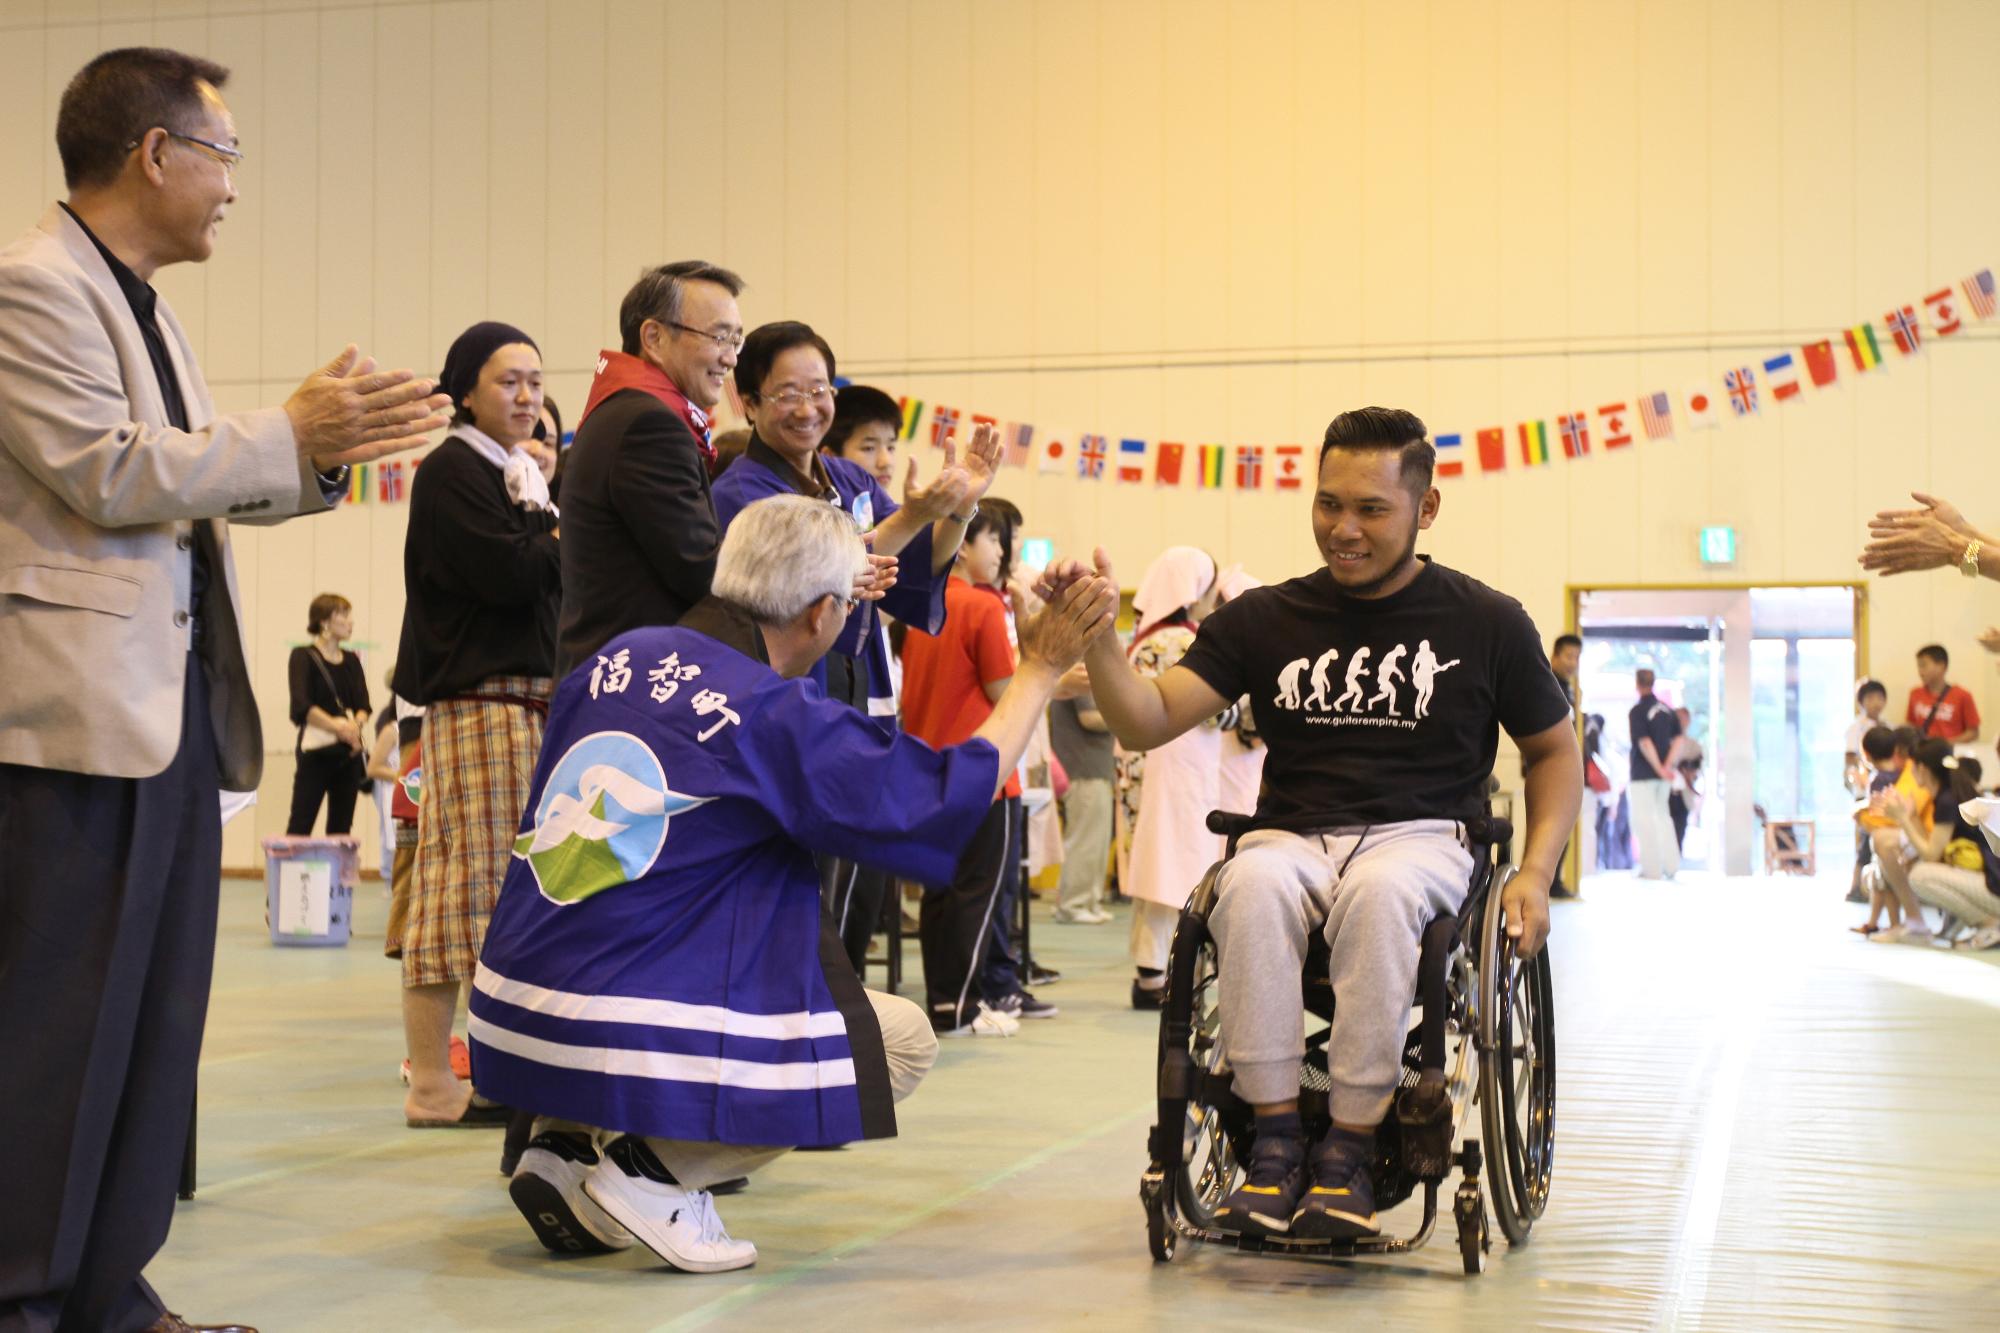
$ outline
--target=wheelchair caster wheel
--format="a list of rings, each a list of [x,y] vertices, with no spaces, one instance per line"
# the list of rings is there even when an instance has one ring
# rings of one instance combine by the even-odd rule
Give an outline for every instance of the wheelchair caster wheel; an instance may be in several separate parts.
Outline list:
[[[1149,1201],[1146,1208],[1149,1249],[1156,1263],[1170,1263],[1175,1255],[1177,1235],[1160,1204]]]
[[[1483,1194],[1477,1185],[1469,1182],[1460,1187],[1454,1200],[1454,1212],[1464,1274],[1475,1277],[1484,1271],[1487,1253],[1491,1243]]]

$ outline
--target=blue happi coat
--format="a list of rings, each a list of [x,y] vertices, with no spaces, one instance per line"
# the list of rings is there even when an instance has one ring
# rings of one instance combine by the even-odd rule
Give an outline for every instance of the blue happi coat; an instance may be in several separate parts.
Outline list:
[[[810,487],[785,458],[754,436],[746,451],[713,482],[711,495],[719,524],[725,531],[736,515],[750,503],[775,495],[805,494],[837,504],[854,519],[861,532],[867,533],[898,511],[898,505],[868,470],[843,458],[823,453],[816,456],[826,473],[827,488]],[[897,584],[882,599],[878,608],[902,623],[934,635],[944,629],[947,575],[933,574],[933,528],[926,524],[898,554]],[[864,602],[858,606],[829,652],[864,662],[868,694],[865,711],[887,726],[896,723],[889,659],[876,603]],[[824,662],[816,663],[811,677],[824,688],[828,682]]]
[[[786,681],[765,664],[755,630],[741,613],[711,597],[673,628],[645,628],[616,637],[557,687],[529,802],[475,976],[469,1025],[476,1080],[483,1095],[535,1112],[629,1133],[742,1144],[823,1145],[895,1133],[886,1069],[875,1015],[823,918],[815,852],[862,860],[918,882],[945,882],[990,805],[998,771],[998,752],[981,740],[940,752],[909,736],[884,730],[803,679]]]

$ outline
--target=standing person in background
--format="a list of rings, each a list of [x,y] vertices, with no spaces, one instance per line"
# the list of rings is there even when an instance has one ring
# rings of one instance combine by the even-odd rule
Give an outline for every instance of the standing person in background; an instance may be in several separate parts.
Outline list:
[[[473,975],[488,918],[506,873],[539,751],[551,688],[561,573],[555,514],[510,485],[540,416],[543,374],[538,347],[526,333],[505,323],[483,322],[460,334],[446,357],[441,383],[457,409],[452,432],[425,460],[412,489],[404,559],[406,602],[394,692],[424,708],[424,795],[403,956],[403,1013],[411,1072],[404,1116],[412,1129],[505,1123],[504,1109],[477,1107],[449,1063],[453,1016],[461,985]]]
[[[346,491],[349,467],[421,445],[443,401],[408,371],[382,372],[350,345],[278,406],[217,415],[191,342],[151,282],[162,267],[211,257],[243,157],[218,64],[174,51],[132,47],[97,55],[67,85],[54,127],[68,198],[0,252],[0,566],[11,580],[0,600],[0,1043],[0,1139],[10,1146],[0,1230],[0,1328],[186,1330],[141,1275],[168,1235],[188,1133],[214,953],[222,831],[217,791],[256,791],[264,755],[226,526],[326,511]]]
[[[646,270],[624,297],[619,314],[621,351],[603,350],[563,471],[562,616],[555,675],[565,675],[618,633],[642,626],[670,625],[709,591],[720,534],[709,492],[716,456],[710,442],[710,423],[744,339],[736,298],[744,286],[736,273],[702,261],[685,261]]]
[[[1268,752],[1258,731],[1253,700],[1247,695],[1237,701],[1234,723],[1224,728],[1222,734],[1222,761],[1218,794],[1218,808],[1247,815],[1255,813],[1260,797],[1263,767]],[[1233,566],[1218,575],[1218,609],[1253,589],[1263,586],[1261,581],[1243,571],[1240,566]]]
[[[1134,902],[1129,948],[1136,971],[1130,998],[1135,1009],[1160,1008],[1173,929],[1200,875],[1223,855],[1223,839],[1207,831],[1206,816],[1220,804],[1221,729],[1232,720],[1227,709],[1160,746],[1144,751],[1118,750],[1119,878],[1122,892]],[[1218,603],[1217,570],[1213,558],[1197,547],[1170,547],[1150,564],[1132,600],[1136,631],[1128,656],[1133,670],[1142,678],[1156,678],[1176,665],[1195,640],[1197,628]]]
[[[299,728],[294,750],[296,763],[287,836],[310,836],[323,799],[327,807],[327,835],[350,834],[356,801],[362,781],[367,742],[364,730],[371,708],[365,675],[359,656],[340,647],[353,632],[351,603],[339,594],[325,593],[314,598],[309,607],[308,630],[312,643],[292,649],[288,666],[291,721]]]
[[[896,483],[896,463],[902,427],[902,411],[894,398],[878,388],[850,383],[837,391],[832,422],[820,446],[827,452],[855,464],[873,477],[886,490]],[[909,475],[914,479],[914,467]]]
[[[1858,800],[1867,800],[1870,795],[1870,781],[1873,771],[1863,751],[1863,738],[1879,724],[1888,700],[1886,687],[1879,680],[1865,679],[1857,684],[1856,697],[1857,716],[1846,731],[1843,746],[1843,778],[1847,792]],[[1857,903],[1868,901],[1868,893],[1863,884],[1863,871],[1871,860],[1872,844],[1865,830],[1857,828],[1855,863],[1847,901]]]
[[[546,482],[549,496],[548,504],[552,508],[559,508],[559,495],[565,450],[561,413],[554,399],[545,395],[539,422],[528,447],[531,454],[540,467]]]
[[[1576,634],[1564,633],[1556,638],[1549,653],[1551,669],[1573,712],[1577,705],[1577,678],[1580,667],[1582,640]],[[1585,831],[1584,854],[1579,861],[1579,877],[1583,868],[1588,868],[1593,850],[1596,797],[1587,787],[1584,796],[1585,813],[1578,826]],[[1560,868],[1551,885],[1551,898],[1573,899],[1578,896],[1576,889],[1565,884]],[[1569,853],[1567,846],[1558,867],[1568,866]]]
[[[1699,782],[1705,751],[1693,734],[1691,713],[1686,707],[1675,708],[1675,717],[1681,729],[1680,749],[1675,766],[1677,779],[1669,801],[1669,812],[1674,831],[1677,852],[1684,851],[1685,835],[1690,816],[1700,803]]]
[[[1066,924],[1101,924],[1114,919],[1103,907],[1107,877],[1115,787],[1114,741],[1092,698],[1088,694],[1052,703],[1047,717],[1052,749],[1068,775],[1068,790],[1061,800],[1064,837],[1062,868],[1053,920]]]
[[[1929,644],[1917,651],[1916,662],[1920,683],[1911,690],[1907,705],[1905,721],[1923,737],[1941,739],[1955,746],[1977,742],[1981,720],[1975,701],[1968,691],[1947,681],[1949,658],[1946,648],[1937,644]]]
[[[1635,675],[1639,698],[1629,713],[1631,743],[1629,797],[1633,830],[1638,844],[1641,879],[1672,879],[1679,870],[1679,854],[1669,810],[1669,799],[1676,777],[1682,731],[1672,708],[1654,696],[1655,672],[1642,668]]]

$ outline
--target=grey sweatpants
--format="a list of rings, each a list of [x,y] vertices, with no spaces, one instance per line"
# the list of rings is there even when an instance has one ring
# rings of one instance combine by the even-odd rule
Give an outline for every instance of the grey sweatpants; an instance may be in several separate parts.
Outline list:
[[[923,1007],[896,996],[867,989],[866,994],[879,1022],[893,1100],[899,1104],[915,1090],[936,1060],[939,1042]],[[673,1140],[649,1136],[644,1140],[684,1189],[699,1190],[752,1173],[791,1150],[785,1146],[738,1145],[709,1141]],[[614,1136],[611,1132],[578,1123],[537,1117],[534,1134],[555,1130],[584,1133],[602,1141]]]
[[[1439,914],[1456,911],[1465,897],[1473,864],[1457,822],[1431,819],[1309,837],[1270,829],[1247,834],[1220,873],[1218,901],[1209,922],[1218,944],[1222,1047],[1235,1072],[1234,1090],[1252,1104],[1282,1103],[1297,1096],[1304,1039],[1301,975],[1311,930],[1323,928],[1331,950],[1330,974],[1337,1005],[1329,1045],[1332,1116],[1344,1125],[1373,1126],[1384,1117],[1400,1077],[1424,926]]]

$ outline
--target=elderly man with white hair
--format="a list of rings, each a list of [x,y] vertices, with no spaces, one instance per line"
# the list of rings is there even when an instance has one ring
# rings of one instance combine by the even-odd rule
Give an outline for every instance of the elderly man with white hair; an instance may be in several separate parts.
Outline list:
[[[967,743],[942,750],[880,728],[803,679],[844,627],[866,551],[851,518],[819,500],[782,495],[747,506],[727,531],[710,596],[670,628],[643,628],[614,637],[559,685],[512,865],[488,929],[470,1007],[475,1076],[485,1094],[544,1116],[509,1188],[542,1242],[554,1252],[623,1250],[636,1238],[682,1271],[725,1271],[754,1263],[755,1245],[731,1238],[715,1213],[708,1187],[745,1174],[789,1149],[894,1135],[894,1104],[915,1088],[936,1055],[936,1039],[920,1006],[862,988],[821,915],[815,853],[859,859],[920,883],[947,877],[1023,749],[1064,673],[1116,613],[1117,589],[1102,577],[1073,577],[1019,632],[1022,664],[989,719]]]

